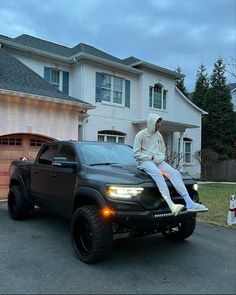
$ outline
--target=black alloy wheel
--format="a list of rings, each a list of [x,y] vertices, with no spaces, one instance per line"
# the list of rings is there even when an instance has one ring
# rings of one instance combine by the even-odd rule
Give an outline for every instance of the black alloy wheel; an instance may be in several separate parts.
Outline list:
[[[89,263],[94,263],[100,260],[104,259],[109,255],[111,248],[113,236],[112,237],[111,222],[103,218],[99,212],[99,209],[94,206],[84,206],[77,209],[74,214],[72,219],[71,226],[71,238],[73,247],[77,256],[82,262]]]

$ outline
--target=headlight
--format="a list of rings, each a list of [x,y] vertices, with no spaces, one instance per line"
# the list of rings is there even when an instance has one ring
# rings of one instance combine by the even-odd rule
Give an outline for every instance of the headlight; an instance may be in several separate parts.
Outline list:
[[[197,183],[193,185],[193,188],[196,192],[198,189],[198,184]]]
[[[143,190],[143,188],[137,187],[123,187],[110,186],[107,190],[108,195],[112,198],[129,199],[130,199],[134,196],[136,196],[140,194]]]

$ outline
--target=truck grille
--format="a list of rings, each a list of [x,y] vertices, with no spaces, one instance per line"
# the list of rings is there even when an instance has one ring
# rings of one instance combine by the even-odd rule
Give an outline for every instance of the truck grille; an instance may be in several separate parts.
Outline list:
[[[139,201],[142,206],[146,209],[168,209],[167,203],[165,201],[162,197],[158,189],[159,188],[145,188],[140,196],[140,200]],[[184,205],[184,201],[183,199],[177,192],[174,188],[175,187],[169,187],[171,198],[174,202],[178,201],[178,203],[183,203]]]

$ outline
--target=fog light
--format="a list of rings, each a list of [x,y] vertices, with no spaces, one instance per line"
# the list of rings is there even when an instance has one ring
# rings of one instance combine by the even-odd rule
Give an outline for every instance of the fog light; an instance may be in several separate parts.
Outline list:
[[[196,192],[198,189],[198,184],[197,183],[193,185],[193,188]]]

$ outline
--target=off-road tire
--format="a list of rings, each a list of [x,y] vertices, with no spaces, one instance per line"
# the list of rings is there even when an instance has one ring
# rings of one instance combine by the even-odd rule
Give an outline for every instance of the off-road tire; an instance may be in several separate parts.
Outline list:
[[[192,235],[195,229],[196,223],[196,217],[193,217],[178,223],[175,227],[169,226],[166,227],[162,232],[163,235],[166,239],[174,241],[177,240],[183,240],[187,238]]]
[[[109,254],[111,250],[112,240],[113,239],[112,235],[111,222],[103,218],[99,212],[98,208],[94,206],[84,206],[77,209],[74,213],[71,223],[71,239],[73,247],[77,256],[82,262],[87,263],[94,263],[101,260],[105,259]]]
[[[30,216],[29,215],[30,206],[27,200],[25,200],[24,194],[22,188],[18,185],[13,185],[10,189],[8,196],[8,212],[10,217],[15,220],[21,220],[26,219]]]

